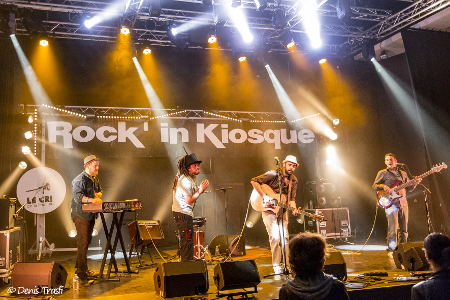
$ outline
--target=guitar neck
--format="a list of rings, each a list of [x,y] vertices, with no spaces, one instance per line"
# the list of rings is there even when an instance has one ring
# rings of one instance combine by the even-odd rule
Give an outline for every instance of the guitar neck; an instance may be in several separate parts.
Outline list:
[[[395,193],[396,192],[400,190],[410,186],[414,184],[414,180],[411,180],[407,182],[402,184],[395,188],[394,189]],[[421,179],[428,176],[429,175],[435,172],[433,171],[435,170],[431,170],[421,175],[416,177],[416,178]]]

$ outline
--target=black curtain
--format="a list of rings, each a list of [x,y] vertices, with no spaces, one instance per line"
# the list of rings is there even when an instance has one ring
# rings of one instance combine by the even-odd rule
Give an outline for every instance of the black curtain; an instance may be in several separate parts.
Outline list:
[[[450,33],[425,30],[410,29],[403,31],[402,35],[414,90],[414,96],[419,114],[419,120],[423,137],[427,162],[429,168],[438,163],[443,162],[450,163],[450,121],[449,117],[450,111],[450,58],[449,54],[450,44]],[[431,193],[428,200],[433,227],[436,232],[450,233],[450,219],[448,213],[450,186],[450,170],[443,170],[438,174],[431,175],[429,182]]]
[[[0,37],[0,119],[0,183],[4,182],[6,178],[10,175],[15,166],[11,159],[13,151],[12,147],[13,135],[14,102],[14,65],[15,53],[10,37]],[[10,197],[14,195],[6,195]]]

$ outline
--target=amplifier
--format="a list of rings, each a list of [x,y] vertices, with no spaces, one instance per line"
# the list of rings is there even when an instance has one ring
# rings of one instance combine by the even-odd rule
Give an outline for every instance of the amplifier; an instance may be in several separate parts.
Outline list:
[[[147,245],[152,243],[152,240],[161,240],[165,239],[163,231],[159,220],[137,220],[139,221],[134,221],[128,225],[131,243],[132,245],[137,246],[142,244]]]
[[[0,231],[0,277],[8,277],[10,272],[15,264],[20,261],[20,227],[16,227],[9,230],[4,231]]]
[[[325,209],[308,209],[304,211],[316,214],[323,215],[326,221],[318,222],[310,218],[305,216],[304,220],[305,231],[316,232],[322,235],[326,238],[340,238],[338,237],[346,238],[351,236],[351,230],[350,223],[349,212],[348,208],[329,208]]]

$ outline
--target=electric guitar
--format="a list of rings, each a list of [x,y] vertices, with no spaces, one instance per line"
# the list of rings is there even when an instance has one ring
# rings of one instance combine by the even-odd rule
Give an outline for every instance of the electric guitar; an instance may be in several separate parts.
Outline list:
[[[377,191],[377,197],[379,205],[385,208],[389,208],[393,204],[394,200],[398,199],[398,198],[402,197],[402,194],[397,193],[401,190],[414,184],[414,180],[411,180],[405,183],[401,184],[402,182],[400,179],[390,186],[391,192],[390,194],[386,193],[385,189]],[[446,169],[447,167],[446,163],[442,163],[434,167],[429,171],[419,176],[414,177],[418,179],[423,178],[431,174],[436,172],[440,172],[442,169]]]
[[[320,222],[325,221],[324,217],[320,215],[309,213],[299,209],[287,205],[287,199],[286,195],[282,194],[280,202],[280,195],[274,192],[272,188],[266,184],[262,184],[261,187],[265,195],[263,197],[254,189],[252,192],[250,199],[251,204],[254,209],[260,212],[267,211],[271,211],[278,215],[280,208],[287,209],[294,212],[307,216],[315,220]]]

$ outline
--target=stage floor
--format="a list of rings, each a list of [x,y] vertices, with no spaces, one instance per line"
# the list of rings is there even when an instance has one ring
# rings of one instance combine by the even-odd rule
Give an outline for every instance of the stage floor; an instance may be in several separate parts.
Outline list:
[[[378,245],[367,245],[361,251],[362,245],[343,245],[330,247],[329,251],[341,251],[344,258],[349,276],[347,282],[350,299],[388,299],[393,300],[410,299],[410,287],[419,281],[398,282],[393,279],[397,277],[409,277],[410,273],[396,268],[394,260],[385,250],[386,246]],[[72,278],[74,274],[75,252],[54,252],[51,256],[42,257],[41,262],[57,262],[63,265],[68,273],[65,292],[61,295],[53,295],[54,299],[96,299],[121,300],[125,297],[129,299],[163,299],[155,293],[153,277],[156,268],[151,266],[138,268],[138,259],[133,255],[132,262],[132,269],[139,272],[131,274],[126,273],[110,274],[120,281],[112,281],[100,280],[91,282],[81,281],[79,292],[72,290]],[[271,254],[269,249],[247,246],[246,256],[233,257],[233,260],[255,260],[261,279],[257,293],[249,294],[248,298],[259,299],[278,299],[279,288],[286,282],[288,276],[269,276],[273,271],[271,264]],[[209,290],[206,294],[192,296],[171,298],[172,299],[218,299],[217,290],[213,279],[214,267],[219,262],[215,260],[212,264],[208,264]],[[102,257],[102,253],[90,250],[89,265],[93,271],[99,271]],[[175,261],[176,249],[159,249],[165,260]],[[375,276],[371,277],[363,276],[364,272],[388,272],[388,277]],[[9,286],[3,286],[0,290],[0,297],[4,299],[9,298],[8,290]],[[164,261],[153,248],[151,249],[156,264]],[[148,254],[143,254],[143,264],[150,264],[151,260]],[[122,259],[118,259],[119,270],[126,270]],[[15,299],[29,299],[31,295],[17,295]],[[236,300],[242,296],[234,296]],[[360,286],[366,286],[361,290]],[[122,257],[118,254],[116,258]],[[385,291],[389,289],[389,294]]]

